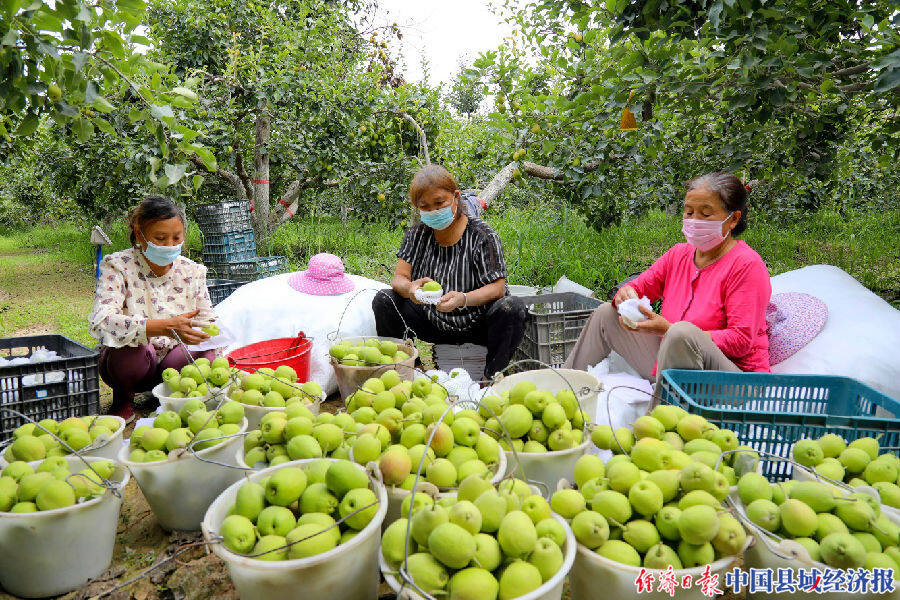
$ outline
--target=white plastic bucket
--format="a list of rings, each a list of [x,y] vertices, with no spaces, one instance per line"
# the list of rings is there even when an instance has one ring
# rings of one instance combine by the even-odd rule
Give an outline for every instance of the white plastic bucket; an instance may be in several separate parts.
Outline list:
[[[33,513],[0,513],[0,581],[4,590],[18,597],[37,598],[63,594],[78,588],[104,572],[111,564],[122,499],[107,490],[103,496],[69,507]],[[129,471],[118,465],[110,479],[118,484],[119,490],[124,490],[129,480]],[[86,467],[79,457],[70,456],[65,458],[75,474]],[[105,459],[90,457],[87,462],[97,462]],[[41,461],[30,463],[35,469]]]
[[[285,412],[286,407],[266,407],[243,404],[245,415],[248,421],[248,430],[258,429],[262,419],[265,415],[271,412]],[[314,416],[319,414],[321,404],[325,398],[325,393],[323,392],[321,397],[317,400],[305,406],[307,406]]]
[[[553,577],[538,588],[523,596],[519,596],[515,600],[560,600],[562,597],[565,578],[572,568],[576,553],[576,544],[574,536],[566,520],[553,513],[554,518],[562,524],[566,533],[566,542],[563,550],[564,556],[564,562],[560,569]],[[378,554],[380,568],[385,580],[394,592],[398,592],[398,600],[424,600],[410,585],[405,586],[402,594],[399,593],[401,588],[401,581],[388,564],[379,550]],[[570,594],[571,599],[583,600],[581,596]],[[609,598],[617,598],[628,597],[610,595]]]
[[[672,598],[667,592],[655,592],[659,576],[666,570],[646,569],[654,578],[654,592],[637,595],[635,581],[642,569],[610,560],[577,543],[577,555],[570,576],[570,598],[581,600],[605,600],[609,598],[627,598],[636,597],[660,600]],[[720,589],[724,589],[724,573],[732,567],[738,557],[730,555],[710,564],[710,573],[720,573],[719,583]],[[700,585],[687,590],[676,588],[676,597],[680,600],[698,600],[708,598],[701,593]],[[705,572],[705,566],[673,571],[680,583],[683,576],[690,575],[694,583]],[[748,546],[751,539],[748,535]]]
[[[401,509],[403,501],[410,495],[411,491],[398,487],[387,488],[388,502],[388,507],[387,514],[384,520],[384,528],[385,528],[401,517]],[[490,481],[492,485],[496,486],[503,478],[506,470],[507,460],[505,453],[501,452],[498,460],[496,472]],[[440,492],[436,494],[437,499],[456,495],[456,489]],[[419,481],[420,488],[425,481],[424,468]],[[413,465],[414,470],[419,465]]]
[[[751,527],[747,527],[754,541],[753,545],[744,553],[744,569],[756,568],[760,569],[771,568],[775,574],[779,568],[790,569],[808,569],[815,568],[822,570],[830,568],[823,563],[812,560],[804,547],[792,540],[785,540],[779,544],[776,540],[768,540],[770,545],[776,546],[782,554],[788,555],[795,554],[791,559],[783,558],[774,553],[766,544],[759,533]],[[846,591],[816,594],[816,597],[831,600],[843,600],[849,597],[864,599],[900,599],[900,586],[892,594],[859,593],[850,595]],[[798,595],[789,593],[748,592],[747,600],[783,600]],[[735,487],[727,500],[741,521],[748,520]],[[886,516],[900,526],[900,516],[885,512]],[[793,465],[795,473],[798,465]]]
[[[513,284],[508,284],[507,287],[511,296],[530,296],[537,295],[538,291],[538,288],[533,286]]]
[[[507,467],[507,473],[531,483],[542,484],[541,494],[548,498],[555,491],[560,480],[564,479],[573,480],[575,464],[578,460],[587,450],[591,442],[587,433],[585,433],[586,439],[579,445],[567,450],[553,451],[538,453],[517,452],[519,469],[516,465],[516,459],[511,451],[505,451]]]
[[[176,459],[145,463],[132,462],[127,459],[131,450],[129,445],[124,446],[119,454],[118,461],[129,469],[137,482],[161,526],[167,530],[199,530],[204,515],[211,502],[227,487],[242,477],[245,471],[235,464],[235,445],[242,445],[243,435],[237,435],[219,444],[196,452],[197,458],[187,451]],[[198,458],[231,465],[233,469],[205,461]],[[247,420],[243,419],[240,434],[247,430]]]
[[[379,552],[381,527],[387,508],[387,500],[384,485],[370,477],[370,485],[379,500],[379,509],[372,521],[350,541],[322,554],[302,559],[279,561],[265,561],[244,557],[230,551],[221,544],[212,544],[212,551],[228,565],[232,581],[242,600],[294,600],[298,598],[348,600],[371,600],[378,597],[379,581],[376,556]],[[214,539],[236,497],[241,481],[230,486],[210,505],[202,523],[203,536],[209,541]],[[286,463],[250,474],[248,480],[257,481],[286,466],[298,466],[321,459],[309,459]]]
[[[119,424],[118,428],[109,439],[95,444],[94,443],[78,451],[82,456],[89,457],[94,457],[112,460],[116,460],[122,444],[122,438],[125,426],[125,421],[121,417],[109,415],[99,415],[105,418],[114,418]],[[0,455],[0,470],[6,467],[9,463]]]
[[[792,479],[799,481],[818,480],[833,485],[829,480],[823,479],[817,476],[815,472],[794,462],[792,465]],[[885,505],[881,503],[881,511],[883,512],[896,522],[900,523],[900,509]],[[857,492],[866,493],[872,495],[880,501],[881,501],[880,495],[876,488],[867,485],[867,486],[852,487],[853,492]],[[791,458],[793,461],[793,454],[791,450]]]
[[[536,385],[539,390],[546,390],[555,394],[561,390],[566,389],[574,391],[576,398],[592,424],[596,419],[597,402],[600,384],[599,380],[594,376],[584,371],[569,369],[538,369],[523,372],[503,377],[500,381],[491,385],[486,394],[499,393],[510,390],[520,381],[530,381]]]

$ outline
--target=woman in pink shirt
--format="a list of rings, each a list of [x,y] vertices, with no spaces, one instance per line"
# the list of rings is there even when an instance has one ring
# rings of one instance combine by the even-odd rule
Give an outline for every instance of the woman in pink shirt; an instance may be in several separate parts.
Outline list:
[[[767,327],[765,313],[771,294],[769,274],[761,257],[746,243],[735,238],[747,228],[747,190],[738,178],[730,174],[715,172],[695,178],[687,184],[683,216],[683,231],[688,243],[677,243],[636,279],[621,288],[611,303],[604,304],[594,311],[565,364],[567,368],[583,369],[601,361],[614,349],[644,378],[651,379],[661,371],[669,368],[769,372]],[[636,329],[629,328],[618,314],[617,307],[624,300],[644,296],[653,302],[663,298],[659,315],[640,306],[646,320],[636,323]]]

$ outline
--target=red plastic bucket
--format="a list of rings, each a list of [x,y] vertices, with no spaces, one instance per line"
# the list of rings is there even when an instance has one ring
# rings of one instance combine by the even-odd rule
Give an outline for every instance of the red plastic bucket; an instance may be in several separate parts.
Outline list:
[[[234,350],[227,355],[229,364],[245,371],[252,372],[264,367],[275,369],[280,365],[287,365],[293,368],[297,374],[299,383],[308,381],[310,368],[310,354],[313,342],[305,336],[304,332],[300,332],[297,337],[272,339],[250,344]]]

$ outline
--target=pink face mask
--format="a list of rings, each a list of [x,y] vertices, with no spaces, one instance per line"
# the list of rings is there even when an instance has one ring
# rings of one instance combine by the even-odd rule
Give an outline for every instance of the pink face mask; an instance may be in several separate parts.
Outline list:
[[[707,251],[721,244],[727,237],[730,233],[730,229],[726,235],[722,235],[722,225],[732,216],[733,212],[721,221],[713,221],[701,219],[683,219],[683,226],[682,231],[688,243],[692,245],[700,251]]]

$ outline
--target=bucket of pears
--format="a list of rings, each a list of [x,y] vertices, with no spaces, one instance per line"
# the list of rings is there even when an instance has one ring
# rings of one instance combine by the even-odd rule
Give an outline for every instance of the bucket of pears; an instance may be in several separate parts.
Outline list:
[[[179,370],[172,368],[165,369],[161,374],[162,382],[156,385],[152,390],[154,396],[160,403],[164,410],[171,410],[178,412],[189,399],[198,398],[213,407],[221,395],[221,390],[226,390],[232,384],[233,374],[233,369],[229,367],[227,359],[221,357],[214,359],[211,363],[206,357],[201,357],[194,360],[192,364],[186,365]]]
[[[485,418],[484,429],[498,441],[505,451],[508,468],[516,477],[523,478],[526,473],[529,481],[541,485],[546,496],[556,489],[559,479],[570,478],[576,461],[586,452],[590,443],[587,427],[593,422],[599,381],[591,375],[563,369],[540,369],[509,376],[492,385],[481,399],[479,411]],[[516,458],[519,466],[517,470],[512,470]]]
[[[224,402],[216,411],[208,411],[201,398],[188,399],[179,413],[168,409],[155,416],[152,426],[140,426],[134,430],[127,446],[123,447],[117,459],[130,470],[161,526],[167,530],[198,530],[206,510],[212,501],[227,487],[239,479],[244,471],[235,462],[235,449],[240,446],[247,427],[243,404],[235,401]]]
[[[39,461],[13,461],[0,472],[0,579],[4,590],[18,597],[33,598],[61,595],[76,589],[105,572],[111,563],[122,500],[121,494],[129,479],[128,471],[110,460],[96,457],[52,456]]]
[[[290,365],[279,365],[274,369],[265,366],[252,373],[228,366],[227,359],[219,357],[210,364],[206,358],[196,359],[196,365],[187,365],[179,372],[169,368],[163,372],[163,382],[154,388],[154,393],[165,410],[179,411],[189,398],[200,397],[210,410],[214,410],[219,404],[229,399],[243,403],[250,430],[257,428],[264,415],[273,412],[284,411],[288,405],[300,402],[316,414],[325,395],[320,385],[314,381],[300,382],[296,371]],[[178,397],[164,395],[173,387],[192,390]],[[215,386],[209,391],[208,385]]]
[[[212,551],[227,564],[232,581],[242,600],[287,600],[299,597],[351,600],[370,600],[378,597],[379,579],[377,561],[381,527],[387,508],[385,486],[362,467],[347,460],[322,458],[293,461],[255,472],[229,487],[209,506],[201,526],[206,541],[222,541],[212,545]]]
[[[688,576],[694,583],[706,573],[718,573],[721,581],[751,540],[741,523],[723,504],[740,474],[758,470],[758,455],[749,447],[741,447],[734,432],[713,426],[701,416],[688,414],[681,408],[663,404],[636,420],[631,428],[612,429],[607,425],[594,427],[592,438],[597,447],[615,453],[605,464],[598,456],[589,453],[579,458],[573,469],[574,484],[563,481],[551,498],[551,509],[569,520],[579,548],[569,580],[572,597],[586,600],[634,596],[636,580],[643,569],[659,582],[662,575],[680,582]],[[700,585],[676,589],[677,598],[704,598]],[[647,597],[669,598],[668,592],[656,591]]]
[[[0,456],[0,469],[15,461],[29,462],[46,458],[66,456],[76,451],[83,456],[111,459],[115,459],[121,447],[125,422],[121,417],[106,415],[99,416],[71,417],[59,422],[48,418],[37,422],[26,423],[17,428]]]
[[[418,491],[404,500],[401,517],[383,532],[379,561],[385,581],[402,598],[418,599],[451,598],[489,600],[558,600],[562,597],[564,581],[575,559],[576,545],[571,529],[563,518],[551,511],[550,503],[536,489],[520,479],[505,479],[498,484],[470,477],[462,483],[456,493],[436,498]]]
[[[879,501],[879,491],[865,482],[889,474],[894,475],[900,467],[900,459],[889,453],[879,455],[878,442],[872,438],[860,438],[849,444],[836,434],[823,436],[816,440],[798,440],[793,447],[793,472],[803,472],[804,463],[811,464],[810,456],[825,458],[836,456],[844,468],[865,476],[865,468],[856,463],[885,461],[869,471],[869,478],[850,486],[842,482],[837,472],[826,477],[813,470],[809,478],[772,482],[757,473],[744,474],[728,499],[739,517],[758,541],[745,555],[745,566],[751,568],[792,569],[818,569],[820,574],[830,569],[853,571],[871,583],[877,578],[900,578],[900,517]],[[873,598],[900,598],[900,588],[889,594],[873,594],[868,584],[852,597]],[[848,598],[847,588],[821,589],[817,590],[823,598]],[[768,592],[747,595],[755,600],[783,598],[789,594]],[[868,460],[862,460],[855,452],[845,453],[855,448],[866,454]],[[766,460],[791,461],[782,457],[770,456]],[[798,574],[793,572],[793,581],[797,580]]]
[[[397,338],[364,336],[339,338],[329,349],[330,361],[335,373],[341,397],[345,400],[368,379],[376,376],[385,371],[388,365],[395,365],[401,379],[413,379],[415,371],[415,361],[418,356],[418,351],[412,341]]]
[[[791,478],[801,481],[813,479],[821,479],[834,484],[844,483],[856,492],[865,491],[870,494],[873,487],[885,514],[900,518],[900,471],[895,448],[888,450],[880,446],[879,437],[860,437],[848,443],[839,434],[829,433],[815,439],[800,439],[792,446],[791,457],[794,462]]]

